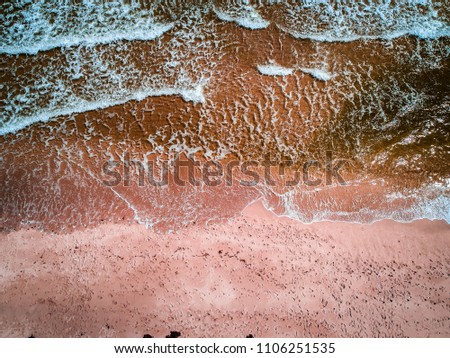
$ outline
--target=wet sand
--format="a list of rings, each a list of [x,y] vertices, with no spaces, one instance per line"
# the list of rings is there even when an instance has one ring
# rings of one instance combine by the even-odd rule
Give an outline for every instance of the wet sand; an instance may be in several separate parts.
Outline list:
[[[241,216],[226,222],[207,225],[194,225],[172,234],[157,234],[141,225],[107,224],[66,234],[46,233],[25,229],[0,235],[0,337],[141,337],[145,334],[163,338],[171,331],[179,331],[182,337],[244,337],[250,334],[256,337],[450,337],[449,311],[450,226],[444,222],[421,220],[406,224],[392,221],[381,221],[370,225],[326,222],[308,225],[272,215],[257,201],[245,209]]]

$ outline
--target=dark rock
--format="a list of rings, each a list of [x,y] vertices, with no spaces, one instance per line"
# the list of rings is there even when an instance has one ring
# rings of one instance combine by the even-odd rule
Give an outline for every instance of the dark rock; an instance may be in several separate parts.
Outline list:
[[[177,331],[171,331],[169,336],[168,334],[166,337],[167,338],[177,338],[181,336],[181,333]]]

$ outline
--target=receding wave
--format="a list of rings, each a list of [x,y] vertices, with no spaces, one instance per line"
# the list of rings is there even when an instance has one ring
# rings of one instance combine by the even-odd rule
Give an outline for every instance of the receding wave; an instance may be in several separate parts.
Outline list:
[[[409,222],[422,219],[435,220],[444,220],[450,224],[450,197],[449,178],[446,185],[425,185],[414,190],[406,190],[402,192],[387,190],[382,194],[377,196],[371,196],[359,186],[347,188],[347,195],[351,197],[353,202],[349,204],[348,200],[337,200],[333,197],[335,193],[320,198],[317,191],[302,191],[294,190],[281,194],[268,193],[266,188],[261,192],[266,206],[277,215],[287,217],[298,220],[304,223],[311,223],[323,221],[341,221],[357,223],[371,223],[386,219],[394,220],[398,222]],[[310,199],[315,196],[314,200]]]
[[[186,101],[191,101],[195,103],[204,102],[204,97],[202,92],[202,88],[200,85],[195,88],[174,88],[150,89],[133,92],[127,97],[122,97],[118,99],[107,99],[95,102],[91,102],[78,98],[73,99],[72,106],[68,105],[64,108],[38,112],[32,116],[28,117],[17,117],[10,121],[0,129],[0,135],[16,132],[36,122],[47,122],[52,119],[57,117],[70,115],[76,113],[98,110],[125,103],[132,100],[142,100],[147,97],[170,96],[180,96]]]

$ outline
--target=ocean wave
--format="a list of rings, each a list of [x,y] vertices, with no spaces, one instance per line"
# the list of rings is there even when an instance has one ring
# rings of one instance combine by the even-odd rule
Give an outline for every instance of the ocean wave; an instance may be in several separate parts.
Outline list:
[[[366,35],[350,33],[344,34],[336,34],[335,30],[319,32],[301,32],[289,29],[280,25],[277,25],[278,28],[298,39],[306,39],[321,42],[350,42],[362,40],[386,40],[388,41],[405,36],[414,36],[423,39],[436,39],[444,37],[450,37],[450,26],[441,23],[438,28],[430,29],[427,30],[421,27],[414,27],[407,29],[399,29],[395,31],[389,31],[382,33],[371,35]]]
[[[449,11],[444,3],[427,0],[388,2],[353,2],[319,0],[317,1],[303,1],[294,3],[287,1],[277,1],[276,16],[272,17],[262,18],[258,11],[264,11],[269,6],[276,5],[233,6],[225,10],[213,6],[213,10],[219,19],[229,22],[234,22],[244,28],[255,30],[267,28],[273,22],[279,29],[299,39],[308,39],[321,42],[345,42],[380,39],[389,40],[404,36],[414,36],[424,39],[434,39],[450,36],[450,29],[449,20],[442,15]]]
[[[204,8],[211,10],[222,21],[233,22],[246,29],[258,30],[266,28],[272,23],[280,29],[296,38],[325,42],[344,42],[379,39],[391,40],[400,37],[409,35],[424,39],[434,39],[450,36],[449,11],[447,4],[428,0],[392,2],[350,2],[321,0],[319,1],[304,1],[294,4],[288,1],[279,1],[271,5],[233,5],[227,4],[220,7],[212,2],[204,2]],[[0,54],[35,54],[55,48],[82,45],[106,44],[122,40],[151,40],[161,36],[174,27],[174,22],[166,22],[156,15],[156,6],[163,6],[158,0],[150,7],[143,6],[138,2],[118,2],[86,1],[60,4],[56,6],[51,2],[44,0],[30,2],[17,2],[10,5],[4,5],[0,14]],[[275,5],[275,16],[268,16],[266,11]],[[264,13],[265,19],[259,13]]]
[[[24,43],[9,45],[0,45],[0,53],[10,55],[25,54],[34,55],[41,51],[47,51],[55,48],[77,46],[92,46],[113,43],[117,41],[128,40],[128,41],[139,40],[152,40],[161,36],[168,31],[173,28],[173,24],[154,24],[150,27],[145,29],[140,28],[133,31],[126,31],[122,30],[114,31],[109,31],[108,33],[92,35],[80,35],[76,36],[70,35],[51,38],[44,38],[32,43]]]
[[[268,27],[270,23],[262,18],[255,10],[255,9],[250,6],[247,6],[242,9],[238,15],[231,15],[215,7],[213,9],[218,18],[224,21],[229,22],[234,22],[242,27],[254,30],[262,29]]]
[[[162,24],[152,10],[141,8],[139,4],[129,5],[123,3],[105,4],[88,0],[81,4],[54,6],[45,0],[31,2],[23,2],[20,9],[6,9],[0,16],[3,21],[1,53],[35,53],[53,48],[78,45],[111,44],[100,48],[71,48],[62,50],[56,54],[62,61],[54,61],[48,53],[37,56],[24,56],[13,71],[8,71],[3,88],[7,94],[2,111],[3,122],[0,126],[0,135],[13,132],[39,121],[47,121],[57,116],[103,108],[146,96],[178,95],[187,101],[201,103],[205,101],[200,83],[205,83],[204,78],[212,74],[215,61],[225,55],[224,48],[231,44],[220,44],[217,22],[205,20],[212,10],[221,20],[234,22],[243,27],[254,29],[266,28],[270,21],[296,37],[314,39],[320,41],[349,41],[361,39],[390,38],[411,34],[425,38],[448,36],[450,31],[445,19],[439,19],[439,5],[429,1],[390,4],[344,5],[344,2],[306,1],[294,6],[287,2],[274,5],[274,17],[264,11],[265,6],[242,6],[230,9],[211,6],[200,10],[193,5],[192,13],[181,20],[174,15],[173,23]],[[328,62],[333,73],[345,73],[330,62],[302,60],[287,62],[277,59],[287,67],[273,63],[255,65],[262,75],[285,76],[300,70],[323,82],[335,76],[326,70]],[[123,43],[110,44],[118,40],[148,40],[159,36],[173,28],[167,41],[154,41],[151,45]],[[31,62],[31,71],[24,74],[19,71],[21,64]],[[372,110],[371,103],[364,102],[362,110]],[[436,58],[438,66],[446,54],[440,53]],[[378,105],[380,100],[373,95],[373,104]],[[212,22],[216,27],[204,30]],[[372,99],[372,89],[365,97]],[[44,65],[48,56],[51,66]],[[420,60],[425,68],[428,62]],[[14,61],[14,56],[7,59]],[[258,60],[264,62],[267,58]]]
[[[294,5],[288,2],[284,3],[276,24],[278,28],[296,38],[325,42],[347,42],[361,40],[369,40],[380,39],[391,40],[399,37],[411,35],[424,39],[434,39],[450,36],[450,30],[449,21],[442,14],[448,12],[447,5],[443,3],[428,0],[389,2],[349,2],[320,0],[322,1],[308,1],[300,5]]]
[[[123,40],[153,40],[173,28],[173,23],[159,23],[155,21],[153,11],[142,9],[137,5],[114,2],[106,2],[98,3],[94,1],[75,4],[59,4],[55,6],[52,2],[42,1],[25,2],[3,7],[4,11],[0,14],[1,30],[0,53],[13,55],[18,54],[36,54],[41,51],[46,51],[54,48],[81,45],[90,45],[105,44]]]
[[[173,88],[147,89],[134,92],[126,96],[117,99],[107,98],[97,101],[90,101],[78,98],[73,99],[71,104],[66,105],[64,108],[47,110],[43,110],[31,116],[18,116],[7,122],[1,124],[0,129],[0,135],[5,135],[10,133],[14,133],[34,123],[41,122],[47,122],[60,116],[64,116],[96,110],[103,109],[128,102],[134,100],[140,101],[148,97],[171,96],[181,96],[186,102],[202,103],[206,100],[203,95],[203,85],[198,85],[192,88]]]
[[[216,65],[220,50],[218,38],[208,35],[214,32],[216,23],[203,23],[205,10],[196,8],[188,8],[182,12],[173,24],[161,25],[159,34],[172,27],[172,30],[166,41],[139,42],[131,41],[112,42],[105,46],[75,46],[60,49],[52,53],[41,53],[35,56],[2,56],[2,64],[7,66],[3,87],[6,95],[0,115],[0,135],[15,132],[37,122],[46,122],[55,117],[99,109],[125,103],[131,100],[141,100],[147,97],[162,96],[180,96],[186,101],[197,103],[204,102],[203,88],[208,81]],[[149,34],[134,31],[145,22],[130,24],[130,33],[122,33],[121,38]],[[156,31],[153,17],[148,15],[145,24]],[[120,24],[126,27],[126,21],[132,20],[134,15],[129,14]],[[56,41],[47,41],[46,48],[59,46]],[[88,42],[93,45],[102,39],[95,36]],[[132,10],[143,19],[144,11]],[[117,32],[110,32],[108,36],[117,39]],[[96,15],[103,11],[96,8],[92,10]],[[24,47],[30,52],[35,51],[30,47]],[[36,48],[43,49],[39,42]],[[91,30],[99,30],[93,26]],[[187,21],[190,25],[185,27]],[[146,14],[152,13],[146,10]]]
[[[296,220],[308,224],[327,221],[357,223],[358,224],[368,224],[387,219],[406,223],[421,219],[436,220],[443,220],[450,224],[450,186],[438,188],[435,184],[425,186],[407,194],[395,192],[395,204],[392,199],[393,193],[379,193],[378,201],[381,203],[391,203],[389,206],[379,205],[375,208],[367,205],[363,205],[349,209],[343,207],[341,202],[335,198],[330,198],[324,202],[316,202],[317,207],[313,207],[309,206],[305,207],[301,205],[299,199],[304,199],[306,194],[299,195],[293,191],[278,195],[277,196],[280,201],[276,206],[265,199],[265,206],[276,215]],[[355,196],[355,201],[362,201],[363,197]],[[310,204],[315,202],[308,200]],[[279,209],[275,212],[275,206]],[[278,210],[282,207],[282,211]]]

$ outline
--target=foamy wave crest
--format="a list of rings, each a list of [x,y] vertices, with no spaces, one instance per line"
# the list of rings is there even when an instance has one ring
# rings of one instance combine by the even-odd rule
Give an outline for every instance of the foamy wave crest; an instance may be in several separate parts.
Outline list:
[[[97,101],[89,101],[79,98],[73,98],[71,103],[60,109],[43,110],[31,116],[18,116],[7,122],[0,123],[0,135],[4,135],[10,133],[14,133],[36,122],[47,122],[54,118],[72,114],[107,108],[113,106],[122,104],[132,100],[140,101],[148,97],[165,96],[180,96],[186,101],[191,101],[195,103],[204,103],[205,99],[203,95],[203,87],[199,85],[193,88],[175,88],[149,89],[138,91],[118,99],[108,98]]]
[[[443,14],[448,6],[445,2],[435,2],[428,0],[422,0],[390,2],[365,1],[361,2],[331,1],[325,0],[315,1],[311,0],[302,2],[300,6],[289,2],[283,3],[282,19],[276,23],[279,28],[297,38],[308,39],[325,42],[346,42],[358,40],[383,39],[389,40],[406,35],[410,35],[426,39],[433,39],[450,36],[450,27]]]
[[[283,76],[290,75],[292,74],[294,70],[292,68],[288,68],[284,67],[274,64],[271,64],[267,65],[258,65],[257,68],[260,73],[264,75],[279,76]]]
[[[173,27],[172,23],[164,24],[155,22],[152,11],[140,9],[137,5],[114,2],[85,2],[77,4],[60,4],[56,6],[51,2],[42,0],[11,5],[0,15],[1,29],[1,38],[0,53],[9,54],[35,54],[41,51],[46,51],[54,48],[81,45],[93,45],[110,43],[121,40],[152,40],[162,35]]]
[[[275,205],[284,209],[276,214],[298,220],[304,223],[311,223],[325,221],[337,221],[359,223],[371,223],[382,220],[388,219],[406,223],[421,219],[436,220],[443,220],[450,224],[450,186],[427,185],[419,189],[408,193],[379,193],[379,197],[372,197],[371,200],[377,201],[378,205],[356,205],[350,209],[339,200],[331,198],[321,201],[311,197],[311,193],[300,193],[292,191],[277,195],[281,204]],[[356,191],[352,194],[355,195],[354,201],[364,201],[364,195]],[[272,203],[265,205],[272,211],[274,211]],[[309,205],[304,205],[305,201]]]
[[[261,29],[268,27],[270,23],[262,18],[255,10],[252,6],[244,6],[240,11],[234,14],[230,14],[219,9],[215,7],[213,9],[218,18],[224,21],[230,22],[234,22],[243,27],[254,30]]]
[[[319,69],[301,68],[301,71],[305,73],[309,74],[313,77],[319,80],[323,81],[327,81],[333,78],[334,76],[325,70]]]

